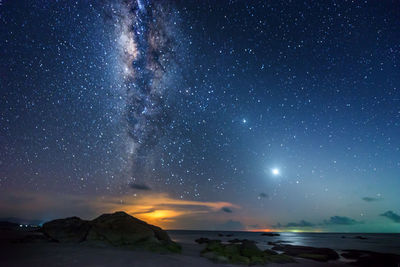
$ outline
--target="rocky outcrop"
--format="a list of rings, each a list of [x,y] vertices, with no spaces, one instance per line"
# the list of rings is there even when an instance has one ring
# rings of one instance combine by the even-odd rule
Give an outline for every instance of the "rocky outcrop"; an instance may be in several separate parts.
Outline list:
[[[379,266],[392,267],[396,267],[400,266],[400,255],[385,253],[381,253],[369,251],[357,250],[343,250],[345,252],[340,255],[346,259],[355,260],[351,265],[362,266]]]
[[[246,240],[241,240],[241,243],[222,244],[220,240],[208,240],[208,243],[204,238],[203,241],[208,244],[205,249],[201,252],[201,256],[202,256],[216,262],[222,263],[241,264],[251,265],[255,264],[278,263],[284,263],[295,262],[294,259],[287,255],[283,254],[277,254],[276,252],[269,250],[262,251],[256,246],[254,241]]]
[[[181,248],[179,245],[171,240],[166,232],[160,228],[149,224],[136,218],[131,216],[124,212],[117,212],[112,214],[104,214],[91,221],[82,220],[77,217],[55,220],[44,224],[42,230],[45,235],[56,242],[69,242],[78,243],[83,242],[96,245],[103,244],[121,247],[139,248],[153,251],[164,252],[180,252]]]
[[[88,232],[90,227],[90,223],[77,217],[69,217],[71,218],[59,219],[55,220],[45,223],[42,228],[43,233],[53,241],[60,242],[68,242],[75,243],[84,241]]]
[[[288,255],[295,257],[310,259],[312,260],[325,262],[327,261],[340,259],[338,253],[332,249],[328,248],[320,248],[304,246],[286,245],[284,245],[280,243],[271,243],[275,246],[271,248],[274,250],[281,251]]]
[[[280,236],[280,234],[278,233],[274,233],[267,232],[260,234],[263,236]]]

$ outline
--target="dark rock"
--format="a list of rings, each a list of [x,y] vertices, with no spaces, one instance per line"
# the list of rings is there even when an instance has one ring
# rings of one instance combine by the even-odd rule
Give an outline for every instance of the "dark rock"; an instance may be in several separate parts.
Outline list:
[[[280,236],[280,234],[278,233],[272,233],[267,232],[263,233],[260,235],[265,236]]]
[[[292,241],[279,240],[274,242],[269,241],[268,244],[269,245],[276,246],[274,245],[279,245],[283,243],[292,243]]]
[[[53,241],[60,242],[69,242],[76,243],[84,241],[86,237],[90,227],[90,223],[77,217],[72,217],[64,219],[59,219],[48,222],[43,225],[42,230],[45,236],[49,238]]]
[[[277,252],[272,250],[267,249],[263,251],[265,252],[264,253],[268,254],[269,255],[278,255],[278,253]]]
[[[346,251],[340,255],[346,259],[357,260],[351,264],[353,265],[360,266],[371,266],[371,267],[375,266],[396,267],[400,266],[400,255],[395,254],[383,253],[359,250],[343,250]]]
[[[240,243],[243,241],[240,239],[235,238],[235,239],[230,240],[227,242],[232,243]]]
[[[166,232],[160,228],[149,224],[125,213],[126,212],[117,212],[112,214],[104,214],[90,222],[91,226],[87,235],[86,241],[96,241],[105,242],[117,246],[126,246],[142,248],[157,251],[163,251],[180,252],[180,246],[171,240]]]
[[[195,242],[199,244],[202,244],[207,243],[211,240],[208,238],[201,237],[201,238],[196,239]]]
[[[111,214],[104,214],[91,221],[85,221],[75,217],[64,219],[55,220],[44,224],[42,230],[45,235],[51,239],[58,242],[72,242],[76,243],[83,242],[96,245],[108,245],[125,247],[138,248],[154,251],[163,252],[180,252],[181,247],[170,239],[167,233],[160,228],[146,223],[123,212],[118,212]]]
[[[309,259],[325,262],[331,260],[335,260],[339,259],[339,255],[334,250],[327,248],[319,248],[303,246],[286,245],[278,244],[275,243],[275,246],[272,248],[273,250],[282,251],[287,254],[291,256]]]
[[[358,239],[364,240],[369,238],[367,238],[362,236],[356,236],[353,238]]]

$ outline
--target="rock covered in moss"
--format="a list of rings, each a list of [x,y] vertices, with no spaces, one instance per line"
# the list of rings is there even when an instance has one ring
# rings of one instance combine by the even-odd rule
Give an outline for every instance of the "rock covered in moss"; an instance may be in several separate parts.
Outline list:
[[[275,263],[279,263],[294,262],[293,258],[289,256],[284,254],[278,255],[276,252],[268,250],[263,251],[259,249],[256,245],[254,241],[248,240],[242,240],[239,242],[233,242],[229,244],[224,244],[219,240],[209,240],[205,249],[201,253],[202,256],[207,258],[216,262],[224,263],[252,265],[257,264]]]

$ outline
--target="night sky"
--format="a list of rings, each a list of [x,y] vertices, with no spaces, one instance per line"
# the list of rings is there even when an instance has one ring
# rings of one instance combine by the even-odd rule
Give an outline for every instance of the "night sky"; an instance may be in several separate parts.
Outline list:
[[[104,212],[124,210],[135,216],[168,229],[200,229],[312,231],[400,232],[400,1],[182,1],[116,0],[88,1],[0,0],[0,216],[44,220],[75,215],[90,219]]]

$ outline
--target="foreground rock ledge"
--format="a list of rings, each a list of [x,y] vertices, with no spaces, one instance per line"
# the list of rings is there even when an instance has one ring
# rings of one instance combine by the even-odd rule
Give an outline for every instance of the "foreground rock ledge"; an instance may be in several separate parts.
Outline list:
[[[229,244],[222,244],[220,240],[210,240],[206,238],[201,238],[196,240],[197,243],[203,244],[203,243],[207,244],[205,248],[201,252],[201,256],[202,256],[216,262],[221,263],[239,264],[252,265],[261,265],[269,263],[292,263],[296,261],[293,258],[285,254],[279,254],[275,252],[270,250],[266,250],[262,251],[256,245],[254,241],[248,240],[231,240],[236,241]]]
[[[180,245],[172,241],[166,232],[157,226],[151,225],[128,214],[122,211],[109,214],[104,214],[91,221],[83,220],[77,217],[72,217],[63,219],[59,219],[48,222],[43,225],[42,230],[45,236],[56,242],[69,243],[85,243],[95,245],[110,245],[120,247],[125,247],[138,249],[142,249],[159,252],[171,252],[178,253],[182,250]]]

